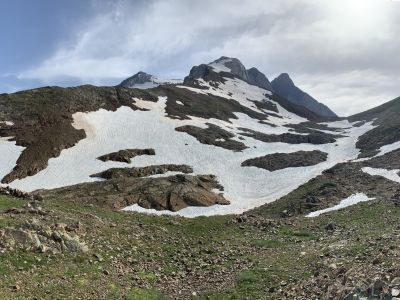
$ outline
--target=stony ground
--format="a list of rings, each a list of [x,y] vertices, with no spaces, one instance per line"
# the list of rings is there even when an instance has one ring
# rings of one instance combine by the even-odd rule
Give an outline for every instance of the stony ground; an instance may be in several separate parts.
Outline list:
[[[29,205],[27,201],[1,195],[0,202],[0,299],[343,299],[358,299],[357,295],[370,295],[369,299],[380,299],[371,295],[395,294],[400,275],[399,261],[400,251],[400,209],[389,201],[363,203],[350,208],[314,219],[299,217],[270,219],[266,216],[246,215],[188,219],[123,213],[93,206],[59,201],[55,199]],[[43,248],[26,247],[24,243],[11,246],[5,233],[16,228],[36,234],[31,226],[26,227],[27,222],[38,224],[49,231],[50,240],[40,240],[48,246]],[[66,249],[58,246],[65,242],[58,238],[60,230],[71,239],[79,240],[81,247]]]

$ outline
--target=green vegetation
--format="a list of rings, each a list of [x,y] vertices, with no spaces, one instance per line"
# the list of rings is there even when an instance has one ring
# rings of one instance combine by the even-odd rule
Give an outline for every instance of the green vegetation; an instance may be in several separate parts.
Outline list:
[[[236,222],[235,216],[204,217],[189,219],[174,217],[160,217],[135,213],[129,214],[87,205],[80,205],[57,201],[42,202],[44,210],[52,213],[44,215],[18,214],[0,214],[0,231],[6,227],[15,226],[33,218],[47,225],[58,223],[72,224],[79,221],[79,226],[71,234],[79,235],[91,250],[86,253],[39,253],[15,249],[0,254],[0,299],[25,299],[35,297],[39,299],[171,299],[273,299],[284,298],[283,293],[305,280],[309,280],[317,270],[328,267],[323,262],[335,258],[338,264],[351,265],[370,264],[375,245],[369,242],[391,233],[397,228],[400,211],[389,202],[362,203],[342,211],[327,214],[315,219],[300,217],[285,219],[275,218],[268,227],[259,226],[250,218],[244,222]],[[0,200],[0,211],[23,205],[24,201],[2,196]],[[333,234],[325,229],[326,224],[334,222],[341,234]],[[395,235],[386,246],[396,248],[399,242]],[[377,244],[375,249],[381,249],[382,245]]]

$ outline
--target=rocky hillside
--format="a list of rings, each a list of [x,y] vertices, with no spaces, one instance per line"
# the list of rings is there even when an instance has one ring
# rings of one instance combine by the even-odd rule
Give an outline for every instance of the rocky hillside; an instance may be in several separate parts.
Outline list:
[[[303,106],[319,115],[330,118],[336,118],[337,116],[330,108],[323,104],[319,102],[311,96],[303,91],[297,87],[287,73],[283,73],[273,80],[271,84],[274,92],[290,101],[291,102],[298,105]]]
[[[0,96],[1,116],[0,134],[4,139],[1,145],[8,153],[0,162],[0,174],[3,184],[26,191],[37,191],[45,198],[57,194],[59,198],[76,199],[88,203],[121,209],[193,216],[239,213],[278,199],[338,163],[356,158],[358,154],[355,144],[358,137],[373,128],[369,121],[357,127],[346,121],[316,124],[324,119],[302,106],[296,105],[265,88],[269,83],[265,76],[254,68],[247,70],[239,60],[223,57],[211,63],[193,68],[183,84],[164,84],[148,89],[85,86],[70,88],[48,87]],[[138,84],[146,83],[154,77],[140,72],[133,80]],[[106,180],[101,176],[94,176],[123,168],[128,169]],[[273,161],[283,159],[286,163],[278,164]],[[264,185],[266,179],[270,184]]]
[[[0,134],[3,138],[0,145],[6,154],[0,160],[0,174],[3,184],[26,191],[38,191],[42,198],[56,197],[119,209],[194,216],[239,213],[285,197],[323,172],[327,172],[339,163],[348,163],[367,154],[378,157],[396,149],[399,140],[395,113],[398,101],[394,101],[374,110],[352,117],[348,120],[333,121],[322,117],[304,106],[295,104],[271,91],[268,79],[255,68],[247,69],[238,59],[223,57],[213,62],[193,67],[183,84],[159,84],[152,88],[101,87],[85,86],[70,88],[47,87],[10,94],[0,95],[1,115]],[[145,84],[154,79],[151,75],[140,72],[126,82],[126,86]],[[337,197],[351,196],[338,193]]]
[[[49,87],[0,95],[0,232],[0,299],[333,299],[396,299],[400,294],[399,252],[400,160],[400,110],[399,99],[346,119],[328,118],[275,92],[267,78],[255,68],[248,69],[237,59],[223,57],[213,62],[193,67],[183,83],[175,84],[155,82],[152,76],[140,72],[124,86],[110,87],[83,86],[67,88]]]

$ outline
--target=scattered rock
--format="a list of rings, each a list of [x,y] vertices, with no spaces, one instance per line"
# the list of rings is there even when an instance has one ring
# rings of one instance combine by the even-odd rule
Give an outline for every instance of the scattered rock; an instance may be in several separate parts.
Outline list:
[[[33,219],[15,228],[8,227],[3,230],[0,230],[0,248],[8,250],[16,249],[16,248],[28,251],[33,251],[42,253],[50,251],[53,252],[87,252],[88,248],[84,243],[79,240],[78,236],[71,237],[66,231],[64,226],[51,225],[53,226],[42,225],[37,219]]]

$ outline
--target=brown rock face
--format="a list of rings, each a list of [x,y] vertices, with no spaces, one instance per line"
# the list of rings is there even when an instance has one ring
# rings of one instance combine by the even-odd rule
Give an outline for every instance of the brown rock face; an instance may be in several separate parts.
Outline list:
[[[121,177],[99,182],[84,183],[78,185],[40,192],[41,195],[44,199],[49,198],[83,202],[116,209],[120,209],[135,204],[148,209],[178,211],[189,206],[210,206],[216,204],[226,205],[230,203],[220,194],[214,193],[214,189],[223,190],[213,175],[201,175],[195,176],[179,174],[174,176],[151,178],[129,177]]]
[[[153,149],[127,149],[125,150],[119,150],[121,151],[111,153],[98,157],[98,159],[105,162],[108,161],[116,161],[120,162],[131,163],[131,159],[137,156],[144,155],[155,155],[155,150]]]

